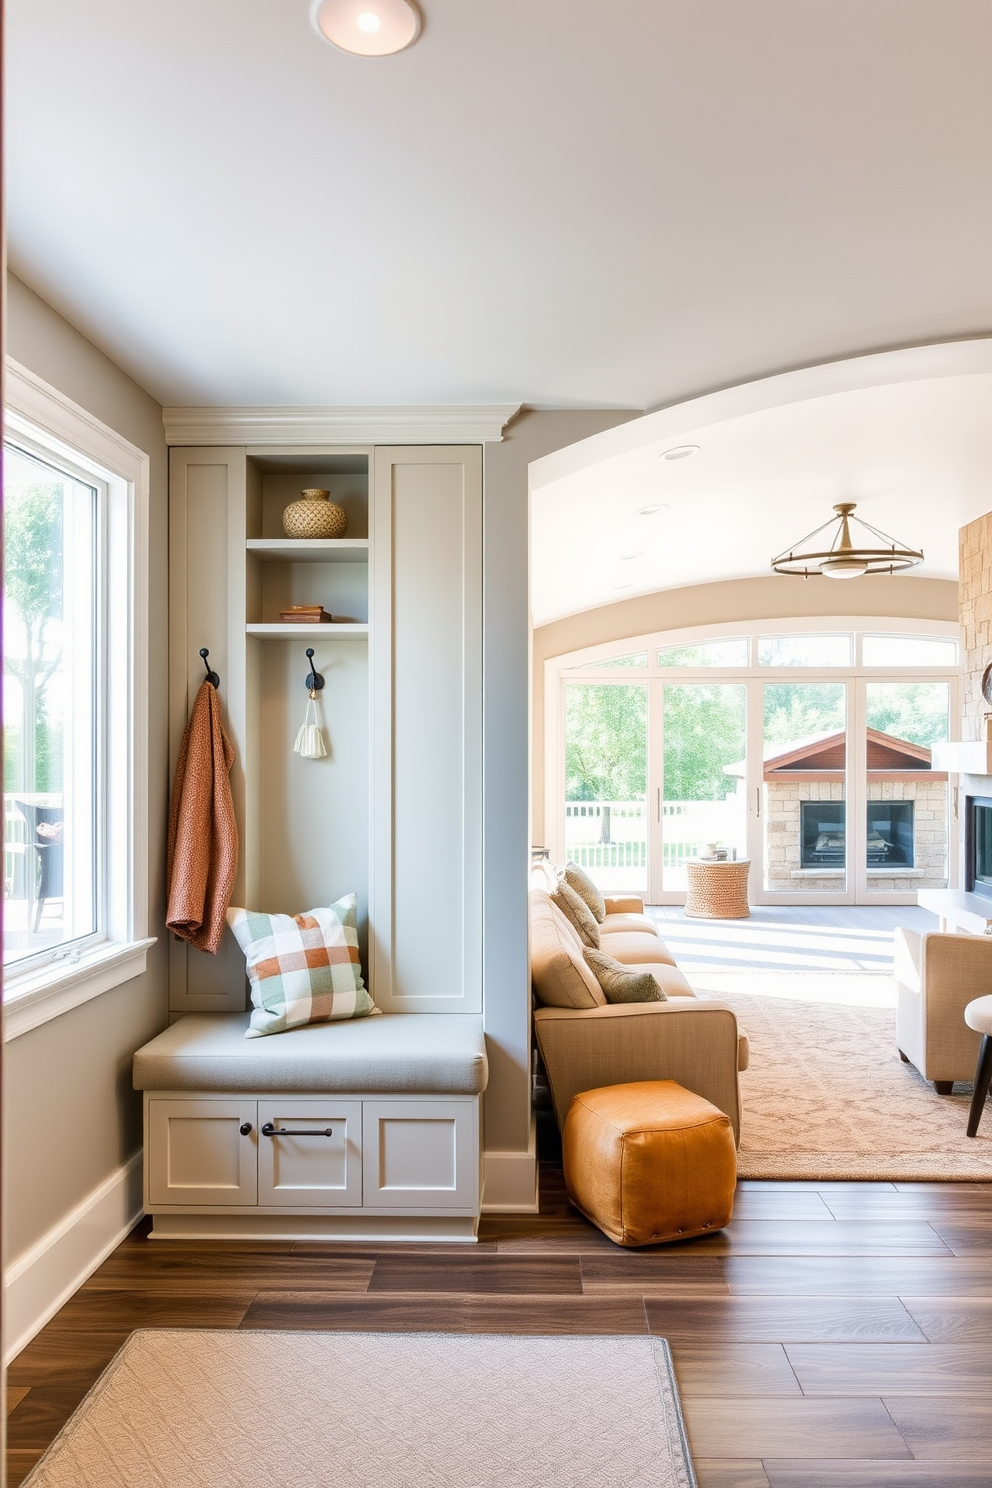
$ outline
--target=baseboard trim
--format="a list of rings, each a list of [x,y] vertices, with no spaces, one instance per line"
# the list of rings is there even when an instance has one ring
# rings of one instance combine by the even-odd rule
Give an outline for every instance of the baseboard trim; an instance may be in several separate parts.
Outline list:
[[[539,1207],[535,1128],[532,1124],[528,1151],[485,1151],[484,1156],[484,1194],[482,1208],[483,1214],[536,1213]]]
[[[4,1363],[8,1365],[121,1242],[142,1215],[142,1155],[140,1151],[107,1178],[53,1228],[5,1270],[5,1320]]]
[[[149,1239],[153,1241],[186,1240],[317,1240],[380,1243],[477,1243],[477,1219],[473,1216],[405,1216],[377,1215],[367,1211],[357,1216],[288,1214],[199,1214],[188,1212],[182,1213],[155,1213]]]

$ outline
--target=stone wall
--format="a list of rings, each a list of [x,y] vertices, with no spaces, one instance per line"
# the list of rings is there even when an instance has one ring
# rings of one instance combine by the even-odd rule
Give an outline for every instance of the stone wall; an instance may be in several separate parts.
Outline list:
[[[992,659],[992,511],[959,530],[959,591],[962,662],[961,739],[976,740],[984,737],[984,715],[991,709],[981,693],[981,679],[985,668]]]
[[[801,867],[801,803],[805,801],[842,801],[845,797],[843,781],[777,780],[765,782],[766,888],[796,892],[842,892],[846,875],[843,869],[807,868]],[[947,786],[944,780],[869,780],[868,800],[913,800],[915,867],[889,870],[874,866],[868,869],[869,888],[877,892],[899,892],[946,885],[947,839]]]

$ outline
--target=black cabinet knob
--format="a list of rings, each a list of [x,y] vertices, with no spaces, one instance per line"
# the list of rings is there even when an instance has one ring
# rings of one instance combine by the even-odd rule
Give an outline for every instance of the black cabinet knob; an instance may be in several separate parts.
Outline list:
[[[240,1135],[246,1136],[250,1134],[253,1128],[251,1122],[245,1122],[240,1127]]]

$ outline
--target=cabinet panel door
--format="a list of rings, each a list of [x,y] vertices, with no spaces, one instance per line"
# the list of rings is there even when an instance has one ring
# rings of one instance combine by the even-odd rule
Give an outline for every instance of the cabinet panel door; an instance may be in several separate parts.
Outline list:
[[[328,1098],[304,1099],[286,1097],[258,1101],[258,1201],[260,1205],[313,1206],[361,1206],[362,1200],[361,1142],[362,1102]],[[274,1134],[266,1133],[269,1126],[276,1128]]]
[[[150,1096],[148,1103],[147,1161],[149,1202],[154,1205],[252,1205],[256,1203],[257,1181],[256,1144],[256,1102],[251,1099],[157,1099]],[[244,1135],[240,1130],[245,1124],[250,1130]]]
[[[371,974],[375,999],[385,1011],[465,1013],[481,1011],[482,945],[481,927],[482,613],[482,468],[480,447],[377,448],[375,458],[372,512],[371,602],[373,786],[373,841]],[[443,943],[439,938],[436,913],[425,912],[425,887],[432,906],[443,906]]]
[[[473,1101],[364,1101],[363,1108],[364,1208],[433,1209],[446,1208],[478,1211],[479,1196],[478,1104]]]
[[[248,903],[246,892],[245,780],[253,775],[246,738],[245,558],[244,541],[248,481],[244,448],[177,449],[170,450],[169,654],[170,784],[174,777],[182,734],[205,671],[198,649],[208,647],[210,667],[220,675],[225,725],[237,753],[230,779],[241,849],[233,903]],[[226,928],[218,956],[205,955],[170,935],[170,1009],[175,1012],[243,1012],[246,997],[245,960],[231,932]]]

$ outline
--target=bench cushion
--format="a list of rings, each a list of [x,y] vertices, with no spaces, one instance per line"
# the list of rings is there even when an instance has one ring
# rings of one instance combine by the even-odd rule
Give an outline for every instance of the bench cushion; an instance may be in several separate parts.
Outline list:
[[[185,1016],[137,1051],[132,1065],[135,1089],[182,1091],[299,1092],[391,1094],[477,1094],[484,1090],[489,1076],[481,1016],[460,1014],[386,1014],[373,1018],[303,1027],[270,1038],[245,1040],[248,1015],[193,1015]]]

